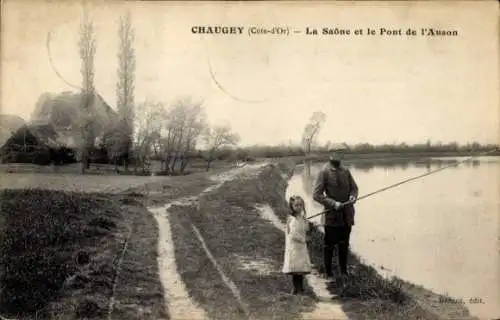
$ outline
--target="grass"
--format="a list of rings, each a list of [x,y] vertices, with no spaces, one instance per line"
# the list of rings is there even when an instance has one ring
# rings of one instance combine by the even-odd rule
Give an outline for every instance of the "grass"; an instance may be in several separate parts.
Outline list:
[[[219,188],[201,196],[198,205],[176,206],[171,209],[171,219],[176,250],[176,257],[182,278],[186,285],[191,296],[213,317],[219,319],[241,318],[237,305],[229,290],[221,282],[212,265],[206,258],[189,225],[194,224],[200,231],[212,253],[226,274],[241,291],[242,300],[248,304],[254,317],[266,319],[286,319],[299,318],[302,312],[311,311],[315,303],[314,295],[307,297],[295,297],[287,295],[291,288],[291,280],[279,271],[282,265],[284,234],[262,219],[255,209],[255,204],[268,203],[282,222],[286,220],[287,204],[284,196],[288,180],[283,177],[291,173],[290,167],[282,164],[277,164],[263,168],[257,176],[227,181]],[[354,319],[431,319],[430,314],[406,294],[399,279],[384,279],[371,267],[365,265],[352,253],[349,259],[354,266],[354,275],[347,291],[341,292],[333,283],[328,289],[331,293],[341,297],[345,312]],[[310,234],[309,250],[313,264],[320,270],[322,265],[322,234],[314,227]],[[266,261],[274,271],[263,275],[238,265],[236,257],[243,256],[255,261]],[[213,291],[207,291],[206,287],[213,287]]]
[[[77,271],[73,256],[77,250],[75,246],[94,246],[99,245],[101,240],[116,248],[118,244],[113,236],[113,232],[118,226],[113,222],[117,220],[116,211],[103,209],[105,212],[96,212],[95,207],[106,207],[101,201],[66,193],[36,190],[12,191],[8,190],[2,193],[1,213],[2,219],[2,236],[0,240],[0,252],[2,264],[2,281],[3,289],[0,296],[0,302],[4,312],[18,313],[26,311],[32,312],[47,305],[52,297],[57,295],[68,277]],[[96,218],[109,219],[110,224],[109,228],[92,225],[98,223]]]
[[[186,210],[192,210],[195,208],[171,207],[170,212],[170,218],[175,250],[175,255],[179,272],[186,286],[189,296],[193,298],[206,312],[212,319],[240,319],[244,317],[243,310],[239,309],[238,302],[224,283],[209,259],[206,255],[199,241],[194,235]]]
[[[179,197],[196,194],[214,182],[208,179],[205,173],[182,177],[161,177],[155,178],[87,176],[69,174],[43,175],[7,174],[2,177],[1,196],[0,235],[0,273],[2,286],[0,290],[3,299],[0,303],[0,315],[20,315],[24,318],[102,318],[107,312],[121,251],[128,235],[128,225],[133,227],[119,276],[115,294],[116,303],[113,312],[114,319],[161,318],[168,319],[168,311],[164,307],[164,299],[157,268],[157,230],[155,222],[145,205],[158,205]],[[91,260],[83,265],[74,265],[75,258],[81,250]],[[34,186],[43,189],[25,189]],[[4,188],[14,185],[14,190]],[[217,173],[222,168],[211,171]]]
[[[36,188],[47,190],[53,190],[92,193],[102,193],[109,194],[122,192],[135,186],[142,185],[154,181],[154,177],[118,176],[111,177],[107,176],[99,176],[72,174],[43,174],[45,173],[8,174],[0,173],[0,189],[13,189]],[[168,179],[168,177],[161,177],[161,179]]]
[[[349,256],[349,263],[352,268],[352,275],[345,290],[340,290],[340,286],[333,282],[328,286],[328,290],[334,295],[338,296],[346,313],[351,319],[435,319],[438,314],[447,317],[468,317],[468,310],[457,305],[444,308],[443,304],[437,307],[429,305],[429,297],[436,300],[437,295],[428,290],[420,289],[413,285],[396,277],[389,279],[382,277],[374,268],[363,263],[358,256],[350,251]],[[287,181],[284,176],[291,174],[288,165],[278,164],[277,168],[267,167],[260,175],[257,181],[263,194],[263,201],[268,202],[282,223],[286,221],[286,205],[284,201],[284,197]],[[310,231],[308,245],[311,261],[317,270],[322,271],[323,267],[323,234],[314,226]]]
[[[162,168],[159,161],[152,160],[150,166],[143,169],[141,166],[136,167],[130,164],[127,171],[123,165],[117,167],[113,164],[108,164],[90,163],[89,168],[85,169],[85,175],[96,176],[94,175],[119,176],[150,176],[152,172],[159,175],[180,176],[207,172],[206,167],[206,162],[195,159],[189,163],[184,172],[175,172],[167,174]],[[81,175],[81,163],[74,163],[54,166],[52,165],[40,165],[29,163],[4,163],[0,165],[0,172],[13,173],[41,173],[64,174],[76,174]],[[218,160],[213,162],[209,171],[225,170],[234,165],[234,161],[222,160]]]
[[[390,279],[384,278],[372,267],[362,263],[360,258],[350,251],[348,259],[352,274],[347,284],[346,288],[342,290],[340,285],[334,281],[328,285],[328,290],[333,294],[338,296],[340,301],[344,302],[344,311],[353,319],[433,319],[432,315],[416,303],[413,298],[404,289],[404,281],[395,277]],[[308,246],[313,265],[321,272],[324,270],[322,257],[323,253],[323,235],[316,227],[312,227],[309,235],[310,239]],[[338,268],[337,260],[335,255],[334,260],[334,268]],[[340,274],[338,269],[335,274]]]
[[[76,191],[98,189],[101,177],[71,176],[70,180],[56,176],[51,187],[76,192],[31,189],[5,190],[1,192],[0,237],[0,274],[3,286],[0,293],[0,314],[8,315],[22,314],[23,319],[37,319],[61,318],[66,319],[97,319],[106,316],[121,251],[128,238],[128,247],[121,266],[115,293],[116,303],[112,314],[114,319],[169,319],[168,311],[164,306],[163,290],[159,279],[156,258],[158,232],[155,221],[145,206],[158,206],[177,198],[198,195],[207,187],[214,184],[204,172],[182,177],[160,177],[153,179],[134,177],[120,177],[121,181],[111,180],[105,189],[113,193],[81,193]],[[198,205],[174,206],[169,210],[177,267],[191,297],[214,319],[240,319],[245,317],[230,289],[226,286],[193,232],[193,224],[198,228],[211,252],[224,272],[238,287],[243,301],[248,305],[254,317],[260,319],[293,319],[314,308],[316,296],[297,297],[286,294],[292,289],[290,278],[280,272],[283,256],[284,234],[261,218],[255,208],[255,204],[269,204],[282,222],[286,219],[287,204],[285,200],[287,178],[292,172],[293,164],[276,163],[265,167],[256,174],[225,182],[219,188],[200,196]],[[433,319],[435,314],[430,311],[421,290],[398,279],[386,279],[351,253],[350,260],[355,274],[347,290],[341,293],[335,285],[329,287],[330,292],[342,296],[343,309],[353,319]],[[322,234],[314,227],[310,234],[309,250],[313,264],[319,269],[322,265]],[[241,265],[240,257],[258,262],[264,261],[273,272],[261,273]],[[220,167],[212,173],[226,170]],[[132,228],[130,239],[128,226]],[[455,315],[463,315],[459,309]]]
[[[153,207],[163,205],[175,199],[199,194],[206,188],[214,184],[215,182],[209,179],[206,174],[193,174],[193,175],[182,177],[183,176],[171,177],[162,177],[158,180],[154,180],[150,182],[146,182],[142,185],[136,187],[132,187],[123,192],[126,195],[141,195],[146,196],[147,206],[151,206]]]
[[[350,280],[347,291],[342,291],[332,282],[327,289],[334,295],[340,297],[344,303],[344,310],[352,319],[392,319],[402,317],[406,319],[417,319],[425,312],[417,307],[412,303],[410,298],[402,289],[398,279],[388,280],[380,276],[372,267],[362,264],[356,256],[350,253],[350,262],[354,267],[353,272],[354,276]],[[269,169],[261,173],[260,179],[265,196],[264,200],[268,203],[282,222],[286,222],[286,203],[283,201],[287,183],[282,174],[289,175],[291,170],[283,163],[278,170]],[[317,270],[323,272],[323,234],[311,224],[308,246],[311,261]],[[355,303],[360,301],[364,303]]]
[[[149,305],[149,314],[155,318],[165,315],[162,290],[157,274],[156,263],[156,231],[153,217],[144,216],[147,210],[137,211],[142,205],[136,201],[131,205],[113,195],[91,194],[34,189],[17,190],[2,190],[1,197],[0,275],[2,286],[0,297],[0,313],[26,319],[80,318],[91,319],[102,319],[107,313],[120,254],[128,234],[127,225],[133,225],[134,230],[118,281],[116,296],[118,302],[115,312],[122,319],[136,319],[140,316],[138,308],[127,309],[131,304]],[[147,233],[154,238],[148,242],[138,241],[140,236]],[[141,295],[136,292],[136,288],[143,288],[145,294]]]
[[[159,277],[159,272],[157,262],[157,240],[158,230],[154,218],[144,205],[146,200],[141,197],[135,198],[137,201],[129,195],[124,195],[119,198],[121,211],[127,213],[128,224],[131,229],[131,235],[126,252],[124,256],[120,274],[117,279],[118,283],[114,294],[118,305],[114,308],[113,319],[148,319],[152,318],[157,319],[169,319],[168,312],[164,306],[164,292]]]
[[[190,228],[191,222],[199,229],[209,249],[228,278],[232,280],[240,291],[241,297],[254,317],[258,319],[289,319],[298,318],[301,312],[311,311],[314,306],[314,297],[297,297],[288,295],[292,288],[291,279],[280,272],[282,264],[284,235],[260,217],[253,204],[266,202],[266,193],[262,188],[269,190],[280,190],[272,181],[281,182],[275,179],[263,184],[257,183],[255,177],[244,180],[238,179],[226,182],[219,188],[201,196],[198,206],[179,206],[171,209],[171,219],[176,250],[176,258],[182,279],[186,284],[188,291],[196,301],[216,319],[238,319],[243,316],[238,309],[234,298],[227,288],[220,281],[220,276],[214,273],[213,266],[206,259]],[[244,257],[256,261],[264,260],[272,264],[273,273],[261,274],[240,265],[236,257]],[[206,287],[213,287],[213,292],[207,292]]]

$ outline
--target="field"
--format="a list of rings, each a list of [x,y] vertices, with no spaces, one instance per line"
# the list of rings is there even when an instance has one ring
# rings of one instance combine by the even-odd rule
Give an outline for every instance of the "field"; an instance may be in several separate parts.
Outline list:
[[[85,192],[96,192],[111,193],[115,194],[121,192],[141,186],[150,186],[156,183],[166,183],[170,181],[177,183],[199,179],[208,175],[227,170],[234,166],[234,163],[230,162],[219,161],[214,164],[207,174],[204,162],[196,162],[191,165],[187,176],[173,177],[175,176],[135,175],[133,168],[129,168],[128,174],[125,174],[125,168],[119,167],[121,174],[116,173],[114,165],[91,164],[89,171],[88,169],[84,175],[80,174],[80,164],[75,164],[55,167],[53,166],[41,166],[29,164],[0,164],[0,190],[8,188],[12,189],[33,188]],[[153,162],[151,168],[154,173],[160,171],[160,166],[158,162]],[[138,169],[139,174],[142,171]]]

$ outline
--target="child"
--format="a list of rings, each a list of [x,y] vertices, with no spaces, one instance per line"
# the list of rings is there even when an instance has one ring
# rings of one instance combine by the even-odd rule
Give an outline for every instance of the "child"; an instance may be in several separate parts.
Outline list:
[[[299,196],[292,196],[289,201],[289,216],[287,217],[285,243],[285,248],[283,269],[283,273],[292,275],[294,288],[292,292],[294,295],[304,292],[303,283],[305,274],[309,274],[311,271],[311,264],[306,242],[306,235],[309,225],[305,218],[305,204],[303,199]]]

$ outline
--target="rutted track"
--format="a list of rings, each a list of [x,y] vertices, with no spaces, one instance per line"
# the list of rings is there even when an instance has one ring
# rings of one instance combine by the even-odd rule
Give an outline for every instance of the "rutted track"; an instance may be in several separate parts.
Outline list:
[[[226,181],[236,178],[237,176],[252,173],[264,164],[260,164],[255,166],[247,166],[234,169],[212,177],[210,178],[217,183],[203,190],[199,196],[184,197],[171,202],[164,207],[156,207],[148,208],[156,218],[159,228],[158,261],[160,273],[160,277],[165,291],[165,300],[167,304],[171,319],[205,319],[209,318],[206,312],[195,302],[191,298],[178,270],[175,258],[175,253],[174,242],[172,236],[172,230],[169,219],[170,214],[169,209],[173,206],[183,206],[196,205],[198,199],[204,194],[215,190],[219,187]],[[231,279],[226,275],[209,250],[203,237],[197,227],[191,223],[193,234],[198,240],[206,255],[214,266],[223,282],[232,293],[240,308],[244,313],[247,318],[250,318],[250,312],[248,307],[242,300],[239,290]]]

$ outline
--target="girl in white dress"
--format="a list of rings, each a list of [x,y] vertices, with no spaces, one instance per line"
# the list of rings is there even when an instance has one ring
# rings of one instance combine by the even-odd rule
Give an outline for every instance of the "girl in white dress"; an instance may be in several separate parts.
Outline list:
[[[311,273],[311,264],[306,242],[306,236],[309,226],[305,216],[306,213],[304,200],[299,196],[292,196],[289,201],[290,210],[287,219],[286,228],[284,262],[282,271],[286,274],[291,274],[294,287],[292,294],[304,293],[303,281],[304,283],[304,275]]]

